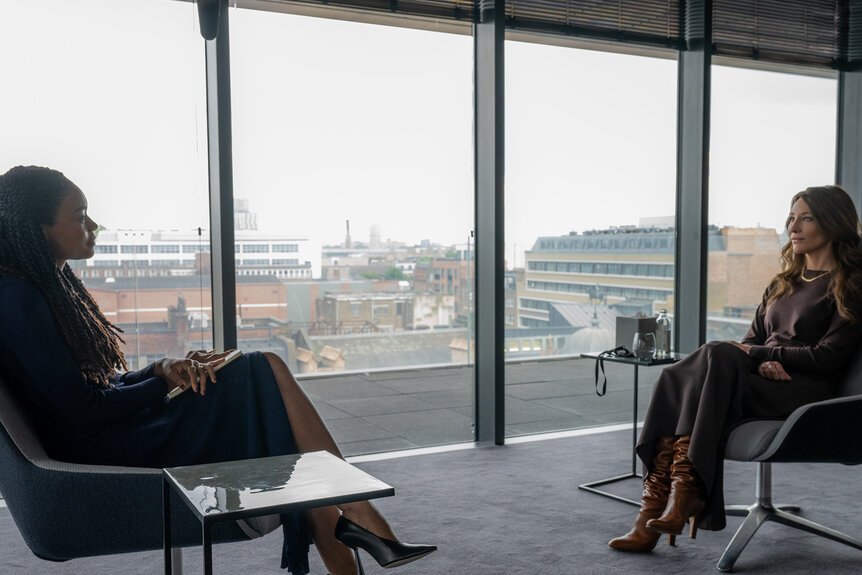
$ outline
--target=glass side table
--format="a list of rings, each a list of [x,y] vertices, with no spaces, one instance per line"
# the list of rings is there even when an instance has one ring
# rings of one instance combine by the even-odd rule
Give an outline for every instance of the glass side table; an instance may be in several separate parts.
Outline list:
[[[639,507],[641,502],[605,491],[597,488],[601,486],[631,478],[640,478],[642,474],[638,472],[636,448],[637,440],[638,392],[638,373],[639,367],[648,367],[660,365],[670,365],[684,358],[685,354],[673,353],[667,358],[642,360],[631,357],[606,357],[601,359],[606,362],[627,364],[634,366],[633,383],[632,446],[632,456],[631,471],[625,474],[580,484],[577,488]],[[581,353],[581,358],[597,360],[600,352]]]
[[[211,527],[215,523],[395,495],[394,488],[324,450],[310,453],[169,468],[163,469],[164,543],[165,574],[170,575],[172,567],[170,523],[170,491],[175,490],[201,522],[203,550],[203,570],[206,575],[212,575],[212,548]]]

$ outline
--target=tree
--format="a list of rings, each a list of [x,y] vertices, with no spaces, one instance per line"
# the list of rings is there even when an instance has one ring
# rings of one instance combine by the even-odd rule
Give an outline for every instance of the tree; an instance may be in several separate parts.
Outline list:
[[[391,267],[386,270],[384,278],[387,280],[404,280],[406,277],[401,269],[395,267]]]

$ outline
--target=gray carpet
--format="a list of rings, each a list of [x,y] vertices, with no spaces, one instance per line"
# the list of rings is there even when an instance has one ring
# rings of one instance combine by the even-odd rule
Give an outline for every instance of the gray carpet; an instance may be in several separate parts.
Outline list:
[[[626,471],[628,432],[615,432],[491,448],[482,448],[358,464],[362,468],[396,487],[396,496],[377,503],[405,540],[438,544],[441,550],[398,571],[417,575],[572,574],[650,573],[673,574],[716,573],[714,565],[742,518],[729,518],[729,528],[721,532],[700,531],[696,540],[680,538],[675,549],[662,542],[651,555],[622,554],[607,548],[606,541],[629,530],[636,508],[578,490],[576,484]],[[854,535],[862,532],[860,509],[862,467],[790,464],[773,466],[775,501],[800,504],[806,517]],[[776,524],[765,525],[737,562],[736,572],[765,574],[862,573],[862,552]],[[39,561],[27,550],[6,509],[0,509],[0,574],[161,574],[161,552],[155,552],[76,560],[60,564]],[[217,546],[214,551],[215,573],[224,574],[287,573],[277,569],[281,536],[274,534],[249,542]],[[754,465],[730,464],[726,472],[729,503],[753,502]],[[198,549],[186,550],[186,574],[200,573],[201,565]],[[633,497],[640,495],[638,481],[630,480],[616,486],[620,493]],[[312,574],[327,573],[312,548]],[[367,573],[387,573],[363,555]]]

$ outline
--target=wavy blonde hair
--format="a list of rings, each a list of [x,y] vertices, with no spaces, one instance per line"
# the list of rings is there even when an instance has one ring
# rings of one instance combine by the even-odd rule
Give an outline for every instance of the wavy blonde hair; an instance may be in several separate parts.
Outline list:
[[[827,240],[832,242],[832,249],[836,265],[831,274],[829,286],[840,316],[854,322],[861,319],[849,304],[862,298],[860,283],[862,279],[862,253],[860,249],[860,221],[855,205],[849,195],[840,185],[810,187],[794,195],[790,203],[791,209],[800,198],[806,202],[817,224]],[[775,301],[793,293],[793,284],[798,281],[805,269],[805,258],[793,252],[792,243],[789,239],[781,251],[782,270],[772,281],[767,291],[764,308]],[[785,222],[785,229],[790,225],[789,216]]]

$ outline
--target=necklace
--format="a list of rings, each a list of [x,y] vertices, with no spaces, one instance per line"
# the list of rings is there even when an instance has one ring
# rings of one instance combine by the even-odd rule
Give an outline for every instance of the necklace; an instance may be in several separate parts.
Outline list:
[[[831,273],[831,270],[823,272],[823,273],[812,278],[807,278],[804,276],[804,272],[809,270],[805,269],[803,272],[800,276],[801,279],[806,282],[813,282]]]

